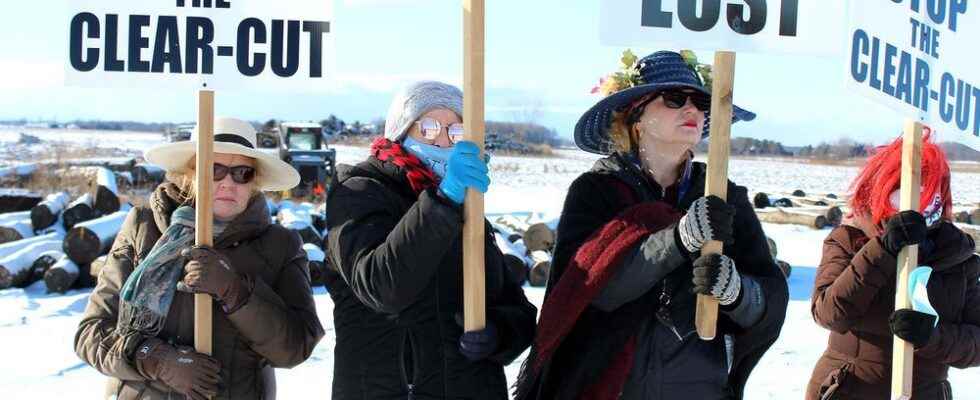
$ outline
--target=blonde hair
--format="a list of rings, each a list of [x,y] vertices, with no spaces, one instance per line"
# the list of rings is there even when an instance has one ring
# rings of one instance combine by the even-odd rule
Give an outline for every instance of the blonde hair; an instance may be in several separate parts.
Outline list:
[[[612,114],[612,120],[608,131],[608,135],[612,143],[614,152],[631,154],[638,151],[639,137],[638,131],[634,129],[632,125],[627,122],[629,111],[614,111]]]

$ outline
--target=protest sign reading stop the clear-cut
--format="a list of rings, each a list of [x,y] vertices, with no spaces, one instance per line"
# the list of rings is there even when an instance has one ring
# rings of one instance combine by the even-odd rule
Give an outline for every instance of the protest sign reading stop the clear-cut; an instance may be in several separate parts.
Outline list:
[[[66,57],[66,81],[68,85],[100,87],[112,86],[133,87],[199,88],[205,83],[211,88],[224,89],[243,88],[288,91],[314,91],[325,88],[334,68],[331,2],[319,0],[84,0],[70,2],[69,19],[64,22],[68,26],[69,48]]]
[[[719,118],[718,115],[732,115],[733,105],[735,53],[728,50],[826,55],[840,53],[843,28],[843,3],[813,0],[756,0],[752,1],[718,0],[602,0],[600,12],[600,34],[602,43],[608,45],[661,46],[667,48],[716,50],[711,89],[712,93],[710,139],[705,194],[727,198],[728,162],[730,151],[731,118]],[[718,302],[712,296],[698,295],[695,323],[699,336],[706,341],[716,337]],[[722,253],[722,242],[711,241],[702,246],[702,254]]]
[[[916,117],[942,133],[942,140],[953,140],[980,150],[980,69],[976,68],[980,60],[977,51],[977,41],[980,37],[980,2],[965,0],[900,0],[896,1],[850,1],[850,25],[847,39],[849,44],[847,82],[862,94],[894,109],[908,117]]]

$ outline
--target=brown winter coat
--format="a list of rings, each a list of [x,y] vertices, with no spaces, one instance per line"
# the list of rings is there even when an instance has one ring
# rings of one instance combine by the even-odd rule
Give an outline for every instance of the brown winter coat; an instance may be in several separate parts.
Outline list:
[[[816,365],[807,390],[807,400],[821,399],[821,392],[838,385],[834,399],[888,399],[891,379],[892,338],[887,321],[894,309],[896,259],[884,250],[878,238],[869,239],[865,232],[852,226],[842,225],[832,231],[824,243],[822,262],[817,273],[812,300],[812,314],[817,323],[831,331],[827,349]],[[930,302],[939,314],[939,328],[926,345],[915,351],[913,399],[920,400],[952,398],[947,378],[948,367],[966,368],[980,365],[980,258],[973,254],[974,246],[973,240],[950,223],[944,222],[928,234],[935,248],[920,257],[919,265],[930,266],[934,269],[928,284]]]
[[[254,290],[245,305],[227,316],[216,302],[213,311],[214,357],[220,362],[222,386],[218,399],[261,399],[268,393],[274,393],[275,380],[270,367],[289,368],[306,360],[324,333],[317,316],[310,286],[306,257],[297,235],[277,225],[271,225],[264,196],[252,197],[246,210],[233,221],[215,241],[215,248],[230,259],[235,270],[254,279]],[[174,199],[175,186],[165,183],[152,194],[148,206],[134,208],[129,214],[114,243],[88,304],[75,337],[75,351],[83,360],[110,378],[105,393],[106,399],[116,395],[119,400],[138,399],[183,399],[161,382],[149,381],[138,371],[132,358],[135,349],[144,338],[137,334],[122,335],[116,331],[120,288],[133,270],[150,251],[170,222],[170,215],[178,205]],[[177,291],[163,330],[157,337],[174,345],[193,346],[193,295]]]

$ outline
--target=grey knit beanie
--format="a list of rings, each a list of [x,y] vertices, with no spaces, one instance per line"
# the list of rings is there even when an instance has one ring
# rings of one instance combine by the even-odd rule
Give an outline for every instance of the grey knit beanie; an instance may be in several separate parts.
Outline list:
[[[461,90],[454,86],[436,81],[421,81],[409,85],[401,89],[395,96],[389,108],[385,124],[385,138],[395,142],[400,142],[405,136],[412,123],[426,113],[435,109],[444,108],[453,111],[462,118],[463,112],[463,95]]]

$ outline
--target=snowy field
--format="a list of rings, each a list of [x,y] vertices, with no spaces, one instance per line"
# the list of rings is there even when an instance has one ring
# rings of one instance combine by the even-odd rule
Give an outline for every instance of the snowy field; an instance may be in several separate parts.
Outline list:
[[[46,295],[42,282],[28,288],[0,291],[0,353],[4,357],[0,365],[0,387],[5,387],[3,399],[99,398],[106,379],[78,359],[73,352],[73,335],[90,291],[72,291],[65,295]],[[794,266],[790,281],[791,302],[781,338],[765,356],[749,381],[746,399],[801,399],[814,364],[825,347],[827,332],[813,323],[809,311],[809,299],[816,267],[820,259],[820,244],[829,231],[794,226],[765,224],[766,233],[776,241],[780,257]],[[487,214],[531,212],[546,221],[559,216],[567,187],[576,176],[590,168],[597,157],[574,151],[560,151],[557,158],[495,157],[491,163],[493,184],[486,200]],[[811,165],[769,160],[733,160],[730,167],[733,181],[749,187],[751,191],[788,192],[797,189],[815,193],[844,193],[848,182],[856,173],[856,168]],[[279,399],[329,398],[333,364],[332,354],[335,343],[332,322],[332,304],[325,290],[319,287],[315,294],[319,316],[328,333],[308,361],[295,369],[278,371]],[[980,399],[980,369],[965,371],[953,370],[950,377],[956,399]],[[953,190],[961,204],[980,202],[980,174],[954,174]],[[122,134],[107,134],[105,147],[140,149],[163,139],[141,134],[131,142]],[[338,147],[339,163],[352,163],[364,159],[368,152],[365,148]],[[526,294],[540,307],[544,290],[527,287]],[[6,151],[9,142],[18,140],[0,127],[0,143]],[[507,374],[512,383],[521,360],[507,367]],[[68,140],[54,133],[42,140]],[[78,140],[87,141],[92,139],[78,135]],[[0,154],[0,160],[12,161]]]

